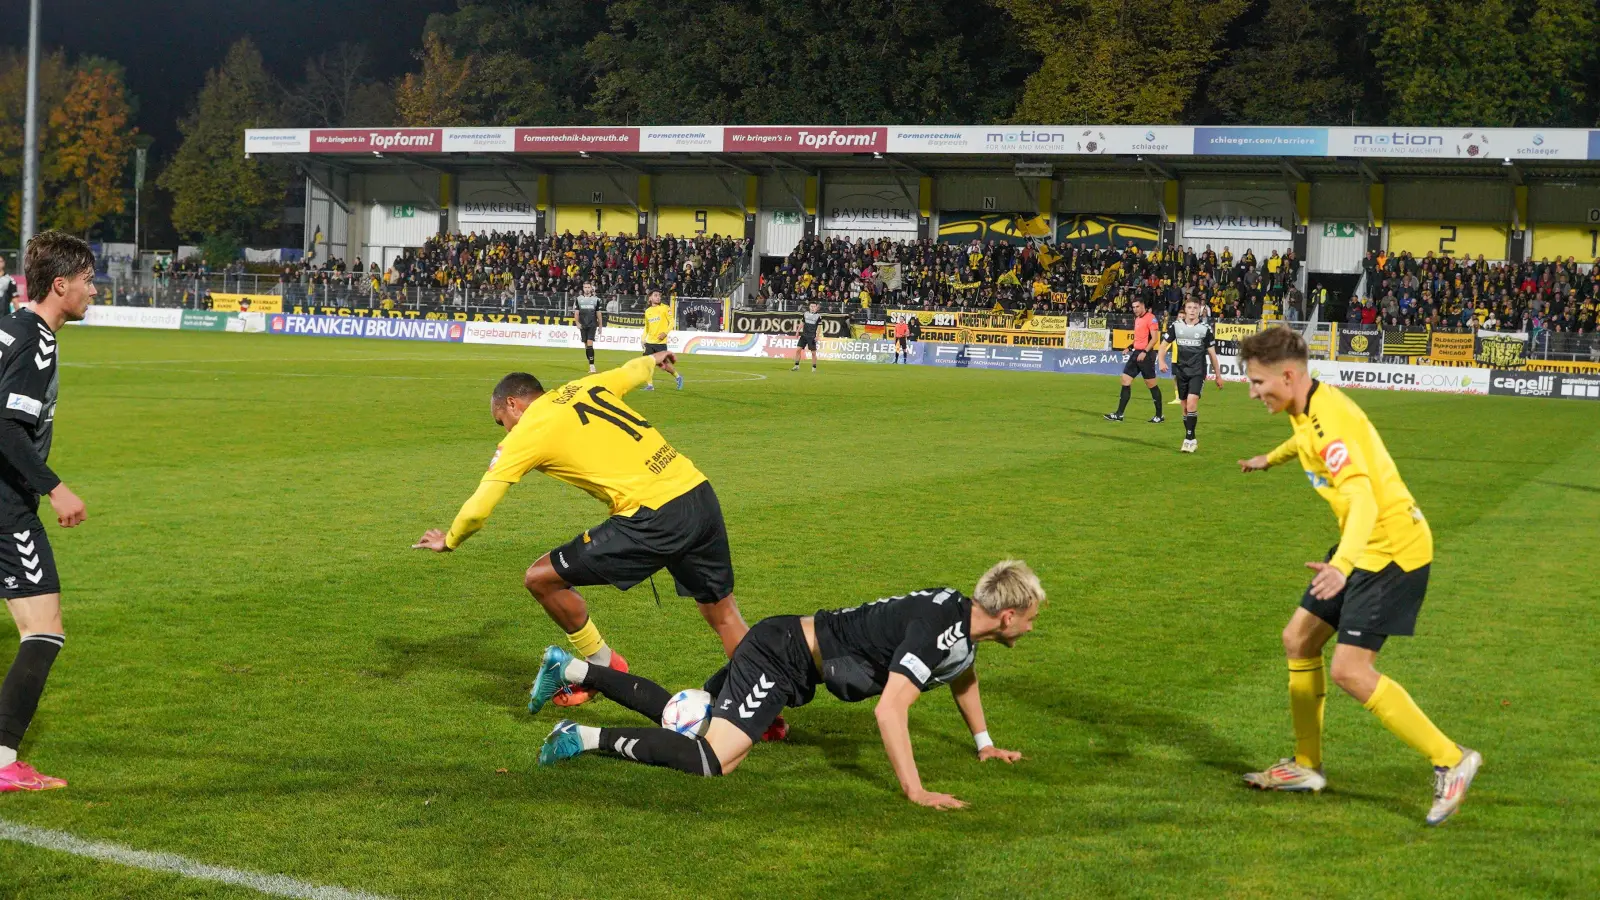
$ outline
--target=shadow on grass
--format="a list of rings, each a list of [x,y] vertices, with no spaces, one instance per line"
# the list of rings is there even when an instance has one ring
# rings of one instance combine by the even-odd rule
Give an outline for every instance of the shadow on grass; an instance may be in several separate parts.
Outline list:
[[[1165,443],[1152,440],[1146,440],[1130,437],[1108,434],[1077,431],[1077,435],[1094,440],[1106,440],[1160,449],[1169,449],[1170,441]]]
[[[525,693],[537,668],[540,656],[534,649],[514,651],[498,646],[503,638],[518,631],[517,624],[507,620],[485,622],[474,632],[461,633],[424,640],[411,640],[396,636],[379,638],[375,645],[387,658],[387,663],[366,671],[371,675],[388,680],[400,680],[416,670],[462,671],[489,676],[492,680],[488,682],[476,679],[463,685],[464,695],[487,705],[514,708],[526,703]]]
[[[1031,706],[1054,718],[1080,723],[1095,731],[1096,757],[1101,761],[1131,760],[1134,756],[1133,748],[1137,743],[1176,747],[1201,765],[1235,777],[1251,770],[1245,749],[1222,737],[1205,722],[1168,709],[1132,706],[1095,694],[1057,687],[1047,691],[1010,691],[1016,702]]]

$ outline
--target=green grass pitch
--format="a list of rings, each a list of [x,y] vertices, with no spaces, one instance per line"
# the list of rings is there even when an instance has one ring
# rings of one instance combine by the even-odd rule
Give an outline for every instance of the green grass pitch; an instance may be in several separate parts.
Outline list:
[[[839,606],[939,583],[965,588],[1001,556],[1025,557],[1051,594],[1035,634],[1011,650],[984,644],[978,665],[992,735],[1026,761],[980,764],[947,691],[930,692],[912,711],[912,735],[925,784],[971,802],[963,813],[920,810],[901,798],[866,704],[845,705],[826,695],[790,715],[792,741],[758,748],[732,778],[706,781],[596,756],[542,771],[533,760],[556,715],[528,716],[525,695],[542,647],[562,637],[520,585],[525,566],[605,514],[590,497],[541,475],[516,486],[483,532],[452,556],[407,549],[426,527],[444,527],[474,487],[498,440],[487,397],[500,374],[526,368],[553,385],[581,373],[581,352],[331,339],[74,329],[66,334],[54,466],[89,504],[84,528],[51,531],[65,588],[67,641],[23,756],[73,784],[62,792],[0,795],[0,820],[392,897],[1155,897],[1594,896],[1600,889],[1600,763],[1593,751],[1600,518],[1600,404],[1358,391],[1435,529],[1438,555],[1417,638],[1393,640],[1379,661],[1451,736],[1484,752],[1486,764],[1461,814],[1444,829],[1424,829],[1431,770],[1354,702],[1331,688],[1326,741],[1330,790],[1319,797],[1253,794],[1238,777],[1291,751],[1281,631],[1309,575],[1301,566],[1337,540],[1331,512],[1293,468],[1245,478],[1233,461],[1271,448],[1289,432],[1236,385],[1204,394],[1197,455],[1181,455],[1178,417],[1156,427],[1137,391],[1126,424],[1102,421],[1118,390],[1111,378],[824,363],[819,375],[772,360],[686,358],[687,387],[628,398],[711,477],[725,506],[746,619]],[[689,603],[640,589],[586,591],[597,623],[636,670],[674,688],[696,685],[719,664],[719,645]],[[246,891],[0,842],[0,897],[249,896]],[[576,713],[587,724],[634,723],[619,706],[599,702]]]

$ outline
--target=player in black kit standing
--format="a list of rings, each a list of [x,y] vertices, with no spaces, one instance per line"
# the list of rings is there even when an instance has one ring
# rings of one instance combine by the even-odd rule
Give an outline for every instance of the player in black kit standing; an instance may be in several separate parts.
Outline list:
[[[1219,391],[1223,385],[1221,371],[1214,345],[1214,332],[1211,324],[1201,319],[1201,300],[1191,298],[1185,301],[1181,316],[1171,322],[1163,336],[1157,355],[1161,371],[1167,370],[1167,349],[1176,343],[1178,356],[1172,366],[1178,398],[1183,402],[1185,438],[1180,448],[1181,452],[1192,453],[1197,450],[1196,432],[1198,403],[1206,377],[1208,357]]]
[[[707,683],[716,696],[705,736],[688,736],[666,728],[597,728],[565,720],[556,725],[540,751],[542,766],[597,749],[635,761],[704,776],[726,775],[737,767],[784,707],[809,704],[819,683],[846,703],[879,696],[874,713],[888,758],[907,798],[920,805],[943,809],[963,807],[963,800],[924,789],[915,763],[908,728],[908,709],[924,692],[948,683],[958,708],[974,738],[978,760],[1016,761],[1022,754],[995,747],[988,734],[975,667],[977,642],[994,641],[1009,647],[1030,631],[1046,595],[1036,575],[1023,562],[1005,559],[980,578],[970,599],[952,588],[930,588],[845,609],[819,611],[813,616],[776,616],[759,621],[741,641],[727,665]],[[590,664],[555,646],[548,648],[533,687],[530,710],[536,711],[567,683],[587,686],[658,724],[672,693],[643,677]]]
[[[19,630],[22,642],[0,688],[0,792],[45,790],[66,787],[66,781],[43,775],[17,758],[17,752],[36,711],[51,667],[64,644],[59,581],[50,544],[37,512],[40,497],[48,497],[59,526],[71,528],[85,521],[85,504],[47,467],[58,389],[57,333],[66,322],[81,320],[96,290],[92,281],[94,261],[89,245],[80,239],[54,230],[32,237],[26,249],[24,267],[31,301],[0,321],[0,481],[0,591]]]
[[[813,371],[817,371],[817,342],[821,319],[818,303],[813,302],[803,314],[799,341],[795,350],[794,363],[791,371],[798,371],[801,362],[803,351],[809,349],[811,353]]]
[[[576,298],[576,317],[581,339],[584,344],[590,374],[596,374],[594,347],[593,343],[602,324],[600,300],[595,294],[595,285],[591,282],[583,282],[581,294]]]

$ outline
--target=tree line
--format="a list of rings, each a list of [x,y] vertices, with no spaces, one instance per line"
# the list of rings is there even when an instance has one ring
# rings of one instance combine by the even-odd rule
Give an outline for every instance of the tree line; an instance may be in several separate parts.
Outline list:
[[[1600,117],[1600,23],[1593,0],[650,0],[462,0],[460,10],[428,20],[409,73],[392,80],[377,79],[368,50],[348,43],[308,61],[294,81],[270,74],[249,39],[239,41],[207,79],[180,126],[181,144],[162,159],[157,185],[170,196],[170,223],[180,236],[234,245],[259,236],[276,224],[289,176],[281,161],[242,159],[242,130],[247,127],[795,123],[1249,124],[1588,127]],[[45,210],[40,222],[82,233],[128,234],[129,164],[138,111],[114,62],[53,54],[42,69],[50,119],[42,139]],[[20,55],[0,55],[0,183],[8,188],[5,229],[15,232],[21,141]]]

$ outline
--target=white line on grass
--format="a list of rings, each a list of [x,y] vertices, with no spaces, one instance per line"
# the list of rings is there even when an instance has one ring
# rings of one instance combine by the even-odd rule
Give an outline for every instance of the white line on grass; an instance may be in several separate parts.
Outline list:
[[[206,864],[173,854],[137,850],[110,843],[87,841],[64,832],[18,824],[0,820],[0,839],[105,862],[115,863],[149,871],[175,874],[186,878],[223,883],[248,888],[267,895],[315,900],[389,900],[382,896],[335,887],[314,885],[285,876],[265,874]]]

